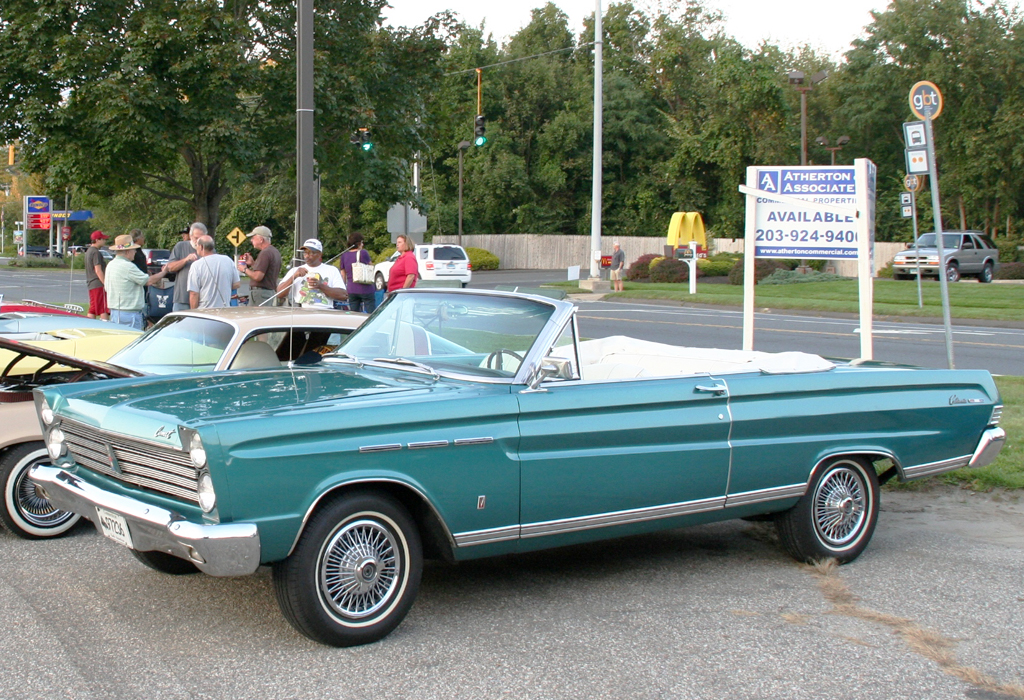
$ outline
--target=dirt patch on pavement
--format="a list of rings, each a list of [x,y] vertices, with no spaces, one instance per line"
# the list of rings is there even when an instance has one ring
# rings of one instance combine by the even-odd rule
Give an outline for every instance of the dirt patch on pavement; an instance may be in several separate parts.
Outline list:
[[[969,539],[996,544],[1015,549],[1024,550],[1024,495],[1014,491],[994,491],[990,493],[981,493],[942,484],[931,484],[914,490],[886,489],[881,495],[881,512],[892,518],[911,520],[930,530],[957,534]]]

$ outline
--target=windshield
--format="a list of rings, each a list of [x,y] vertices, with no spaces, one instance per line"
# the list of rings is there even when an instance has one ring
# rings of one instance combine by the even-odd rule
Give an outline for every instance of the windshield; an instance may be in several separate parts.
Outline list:
[[[449,260],[466,260],[466,255],[462,248],[453,246],[436,246],[434,249],[434,259],[446,261]]]
[[[414,360],[440,373],[447,371],[484,377],[512,378],[554,311],[553,306],[529,299],[438,292],[399,294],[391,298],[337,350],[364,363],[378,358]]]
[[[942,241],[944,250],[953,250],[958,248],[960,243],[960,234],[948,234],[944,233]],[[927,233],[922,235],[918,239],[918,248],[936,248],[936,233]]]
[[[229,324],[220,320],[187,316],[168,316],[136,341],[110,358],[109,363],[149,374],[163,375],[181,373],[213,371],[234,334],[234,328]]]

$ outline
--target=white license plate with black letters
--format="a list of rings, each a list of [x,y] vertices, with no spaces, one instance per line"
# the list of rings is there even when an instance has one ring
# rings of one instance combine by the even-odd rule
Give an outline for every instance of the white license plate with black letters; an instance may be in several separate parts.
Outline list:
[[[120,515],[98,507],[96,509],[98,522],[103,535],[129,548],[134,549],[133,543],[126,519]]]

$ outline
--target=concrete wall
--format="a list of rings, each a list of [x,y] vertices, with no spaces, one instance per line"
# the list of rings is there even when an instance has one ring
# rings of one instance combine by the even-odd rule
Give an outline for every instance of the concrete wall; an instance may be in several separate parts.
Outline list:
[[[564,269],[574,265],[581,265],[581,276],[586,277],[590,264],[590,236],[547,235],[531,234],[505,234],[501,235],[462,235],[462,246],[486,249],[500,258],[500,269]],[[617,239],[626,255],[627,267],[642,254],[661,254],[665,243],[665,237],[602,237],[602,254],[611,255],[613,242]],[[896,254],[907,246],[903,243],[877,242],[875,246],[875,269],[882,269]],[[715,252],[743,252],[743,239],[716,239],[711,244]],[[837,274],[848,277],[856,277],[856,260],[841,260],[836,262]],[[433,243],[457,243],[457,236],[433,236]]]

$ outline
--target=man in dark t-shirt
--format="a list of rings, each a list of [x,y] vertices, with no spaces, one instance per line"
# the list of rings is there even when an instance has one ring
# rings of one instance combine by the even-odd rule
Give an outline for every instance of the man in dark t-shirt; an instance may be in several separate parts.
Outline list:
[[[243,254],[238,265],[239,272],[248,276],[250,280],[250,306],[273,305],[269,300],[275,297],[282,261],[281,253],[271,244],[271,230],[265,226],[257,226],[246,236],[251,240],[253,247],[259,251],[255,263],[250,253]]]
[[[104,288],[106,261],[100,252],[100,248],[104,245],[108,238],[102,231],[96,230],[91,235],[91,243],[85,252],[85,271],[90,303],[88,318],[99,318],[103,320],[109,320],[109,312]]]
[[[189,229],[190,240],[177,242],[172,250],[165,269],[170,273],[176,273],[173,301],[173,311],[186,310],[191,308],[188,287],[188,272],[192,263],[198,259],[196,241],[202,236],[207,235],[207,226],[200,222],[194,222]]]

